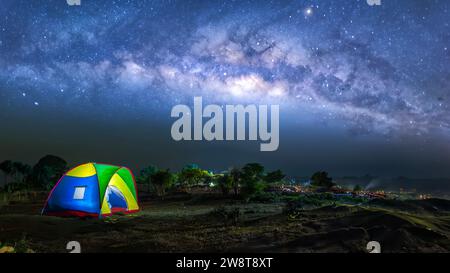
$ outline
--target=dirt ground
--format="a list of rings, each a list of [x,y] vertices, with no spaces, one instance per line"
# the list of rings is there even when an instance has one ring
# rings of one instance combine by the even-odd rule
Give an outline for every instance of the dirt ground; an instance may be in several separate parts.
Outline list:
[[[221,199],[196,202],[190,200],[149,200],[141,202],[141,211],[132,215],[117,215],[102,219],[84,219],[41,216],[42,202],[22,202],[3,205],[0,209],[0,242],[4,245],[10,245],[21,251],[46,252],[67,252],[66,245],[68,241],[79,241],[83,252],[366,252],[366,243],[373,240],[380,242],[383,252],[450,252],[450,213],[442,210],[431,212],[425,210],[413,211],[406,209],[398,210],[388,206],[352,206],[348,205],[330,206],[300,211],[294,215],[285,213],[285,203],[248,203]]]

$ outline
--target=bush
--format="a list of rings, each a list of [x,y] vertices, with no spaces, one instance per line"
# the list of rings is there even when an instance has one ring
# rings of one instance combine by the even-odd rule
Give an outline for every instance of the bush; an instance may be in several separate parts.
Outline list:
[[[327,205],[335,201],[332,195],[326,194],[315,194],[313,195],[300,195],[296,200],[290,201],[286,204],[285,212],[290,213],[297,210],[301,210],[308,206],[319,207]]]
[[[249,201],[258,202],[269,203],[276,202],[280,201],[281,197],[280,195],[276,193],[266,192],[260,192],[256,194],[253,194],[249,200]]]

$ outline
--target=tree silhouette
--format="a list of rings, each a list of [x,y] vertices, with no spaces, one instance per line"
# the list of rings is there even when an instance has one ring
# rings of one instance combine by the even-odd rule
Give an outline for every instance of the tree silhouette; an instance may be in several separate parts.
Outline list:
[[[242,194],[247,197],[249,197],[262,191],[266,186],[264,179],[264,168],[261,164],[257,163],[247,163],[242,169],[242,177],[241,181],[242,185]]]
[[[198,166],[194,165],[188,165],[187,167],[183,168],[179,175],[179,179],[183,187],[184,186],[193,186],[197,185],[204,179],[209,176],[209,172],[205,170],[198,168]]]
[[[21,162],[13,162],[13,167],[12,174],[13,174],[15,178],[15,182],[21,183],[25,183],[27,178],[28,178],[31,173],[32,168],[28,165]],[[20,180],[19,178],[20,176]]]
[[[285,177],[281,170],[277,170],[272,172],[267,173],[265,177],[265,181],[268,183],[273,183],[278,182],[284,179]]]
[[[237,168],[233,168],[229,171],[232,182],[232,186],[235,197],[236,196],[239,194],[239,188],[242,175],[242,171]]]
[[[157,172],[158,170],[158,168],[156,166],[152,165],[146,167],[140,171],[140,175],[137,179],[137,182],[143,184],[147,185],[147,192],[150,192],[151,184],[152,186],[151,176]]]
[[[336,185],[332,182],[332,178],[328,176],[328,173],[324,171],[320,171],[315,173],[314,173],[311,178],[311,185],[313,186],[326,188],[328,189]]]
[[[167,190],[173,184],[174,178],[169,169],[165,169],[167,170],[159,170],[152,174],[151,177],[151,181],[153,185],[154,185],[158,196],[164,196],[166,192],[166,188]]]
[[[7,177],[11,175],[13,166],[11,160],[6,160],[1,163],[0,164],[0,169],[4,174],[4,184],[6,187],[7,181]]]
[[[362,187],[359,185],[355,185],[353,189],[353,192],[358,192],[362,191]]]
[[[217,181],[218,183],[218,185],[224,195],[228,195],[233,185],[233,179],[231,175],[229,174],[225,174],[223,175],[218,177]]]
[[[242,168],[243,176],[246,178],[255,178],[259,179],[263,177],[264,172],[264,168],[261,164],[257,163],[248,163]]]
[[[61,176],[66,172],[67,168],[67,162],[63,159],[59,157],[51,155],[46,155],[38,161],[38,162],[33,168],[32,172],[32,176],[33,184],[38,187],[49,189],[54,186]]]

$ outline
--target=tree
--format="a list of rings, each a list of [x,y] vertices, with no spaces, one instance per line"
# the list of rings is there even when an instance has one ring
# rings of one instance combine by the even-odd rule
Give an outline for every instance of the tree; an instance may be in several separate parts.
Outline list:
[[[190,186],[197,185],[204,179],[210,175],[208,171],[200,169],[195,165],[189,165],[182,169],[182,170],[179,175],[180,183],[181,181],[182,186]]]
[[[353,192],[358,192],[362,191],[362,187],[359,185],[355,185],[353,189]]]
[[[265,181],[268,183],[275,183],[280,181],[284,179],[285,177],[281,170],[277,170],[272,172],[267,173],[265,177]]]
[[[320,171],[315,173],[314,173],[311,178],[311,185],[313,186],[326,188],[328,189],[336,185],[332,182],[332,178],[328,176],[328,173],[324,171]]]
[[[242,177],[241,181],[242,185],[242,194],[247,197],[252,195],[257,194],[264,190],[267,185],[264,180],[264,167],[258,163],[247,163],[242,169]]]
[[[151,176],[157,172],[158,170],[157,166],[151,165],[147,167],[146,167],[140,171],[140,174],[137,180],[138,183],[147,185],[147,192],[150,192],[151,187],[152,183],[151,180]]]
[[[242,169],[244,177],[248,178],[249,177],[258,178],[262,178],[264,173],[264,168],[261,164],[257,163],[247,163]]]
[[[235,197],[236,196],[239,194],[239,188],[242,175],[242,171],[237,168],[232,168],[229,172],[232,182],[232,186]]]
[[[0,164],[0,169],[4,174],[4,183],[5,187],[7,183],[7,177],[11,175],[13,166],[12,165],[12,161],[10,160],[6,160],[1,163]]]
[[[52,188],[63,174],[67,171],[67,162],[63,159],[59,157],[51,155],[46,155],[38,161],[38,162],[33,168],[31,176],[32,176],[32,181],[35,186],[43,188],[48,189]]]
[[[21,162],[13,162],[12,164],[13,168],[12,173],[13,174],[15,178],[15,182],[21,183],[25,183],[26,179],[28,178],[31,173],[32,167],[27,164],[25,164]]]
[[[165,169],[167,170],[159,170],[152,174],[151,177],[151,181],[155,188],[158,196],[164,196],[167,189],[173,184],[174,178],[169,169]]]
[[[233,180],[232,176],[228,174],[224,174],[224,175],[218,177],[217,182],[218,182],[218,186],[224,195],[228,195],[233,186]]]

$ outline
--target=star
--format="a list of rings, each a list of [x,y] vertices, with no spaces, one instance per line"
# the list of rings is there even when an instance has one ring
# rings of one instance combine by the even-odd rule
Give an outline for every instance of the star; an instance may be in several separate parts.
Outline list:
[[[309,17],[313,15],[313,8],[311,7],[306,7],[304,11],[305,17]]]
[[[450,1],[435,1],[427,6],[425,21],[420,11],[425,5],[416,1],[406,1],[400,5],[384,2],[381,11],[361,2],[324,0],[318,5],[300,4],[294,1],[282,5],[272,1],[224,1],[219,5],[201,2],[193,6],[191,1],[117,1],[99,0],[91,4],[74,8],[65,4],[56,10],[47,4],[32,5],[27,1],[10,1],[10,12],[0,20],[0,114],[17,117],[23,108],[36,106],[48,113],[56,112],[55,119],[68,115],[82,119],[86,114],[113,124],[120,114],[121,121],[145,117],[152,126],[165,125],[169,122],[168,111],[173,105],[189,101],[196,95],[220,105],[233,104],[279,104],[282,111],[292,111],[286,115],[286,131],[296,131],[299,125],[305,125],[304,131],[313,131],[318,128],[332,135],[347,132],[351,138],[368,137],[375,140],[402,136],[413,138],[419,132],[432,138],[443,136],[448,142],[450,129],[449,58],[448,20]],[[292,135],[301,142],[302,134]]]

